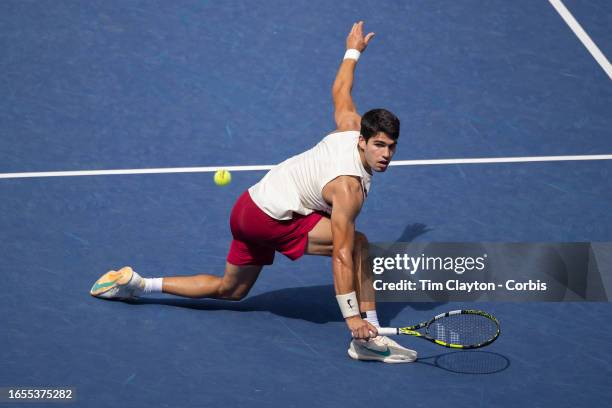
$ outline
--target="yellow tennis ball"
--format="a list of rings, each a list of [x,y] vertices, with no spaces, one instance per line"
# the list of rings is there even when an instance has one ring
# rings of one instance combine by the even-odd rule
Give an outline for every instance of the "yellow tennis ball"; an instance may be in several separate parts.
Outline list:
[[[214,177],[214,182],[219,186],[223,186],[228,185],[231,181],[231,173],[227,170],[223,169],[219,169],[215,174]]]

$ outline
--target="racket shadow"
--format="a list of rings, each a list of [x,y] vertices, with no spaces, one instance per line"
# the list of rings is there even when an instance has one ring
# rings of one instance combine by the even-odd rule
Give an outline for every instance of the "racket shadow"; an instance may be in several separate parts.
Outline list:
[[[453,351],[425,357],[419,357],[417,363],[435,367],[450,372],[461,374],[486,375],[499,373],[509,368],[511,364],[510,360],[505,356],[498,353],[486,351],[465,351]]]

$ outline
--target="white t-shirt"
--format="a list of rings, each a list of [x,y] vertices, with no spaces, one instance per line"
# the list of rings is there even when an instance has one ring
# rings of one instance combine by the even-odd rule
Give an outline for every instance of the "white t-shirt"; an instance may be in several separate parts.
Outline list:
[[[360,131],[346,131],[329,134],[311,149],[288,159],[273,168],[256,184],[249,189],[250,196],[260,209],[273,218],[280,220],[287,220],[292,218],[292,213],[307,215],[317,210],[331,214],[331,206],[326,203],[322,195],[322,190],[327,183],[340,176],[347,175],[360,177],[365,196],[368,192],[372,177],[366,170],[361,161],[357,145]]]

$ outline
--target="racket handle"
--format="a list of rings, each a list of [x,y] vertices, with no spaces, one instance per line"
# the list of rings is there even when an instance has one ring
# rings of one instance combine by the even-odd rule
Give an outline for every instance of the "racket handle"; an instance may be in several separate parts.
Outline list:
[[[386,327],[382,327],[377,329],[378,333],[378,334],[384,336],[397,335],[398,333],[398,329],[396,328]]]

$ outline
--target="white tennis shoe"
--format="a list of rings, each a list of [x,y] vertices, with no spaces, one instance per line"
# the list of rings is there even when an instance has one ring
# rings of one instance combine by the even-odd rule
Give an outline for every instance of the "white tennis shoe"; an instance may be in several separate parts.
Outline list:
[[[91,296],[107,299],[113,299],[126,300],[135,299],[143,293],[145,283],[143,278],[130,267],[126,266],[117,271],[112,270],[106,273],[95,282],[90,291]]]
[[[417,352],[413,350],[404,347],[388,337],[384,336],[378,336],[369,340],[363,340],[353,339],[350,344],[348,351],[350,357],[357,360],[368,360],[381,361],[387,363],[403,363],[414,362],[417,358]]]

